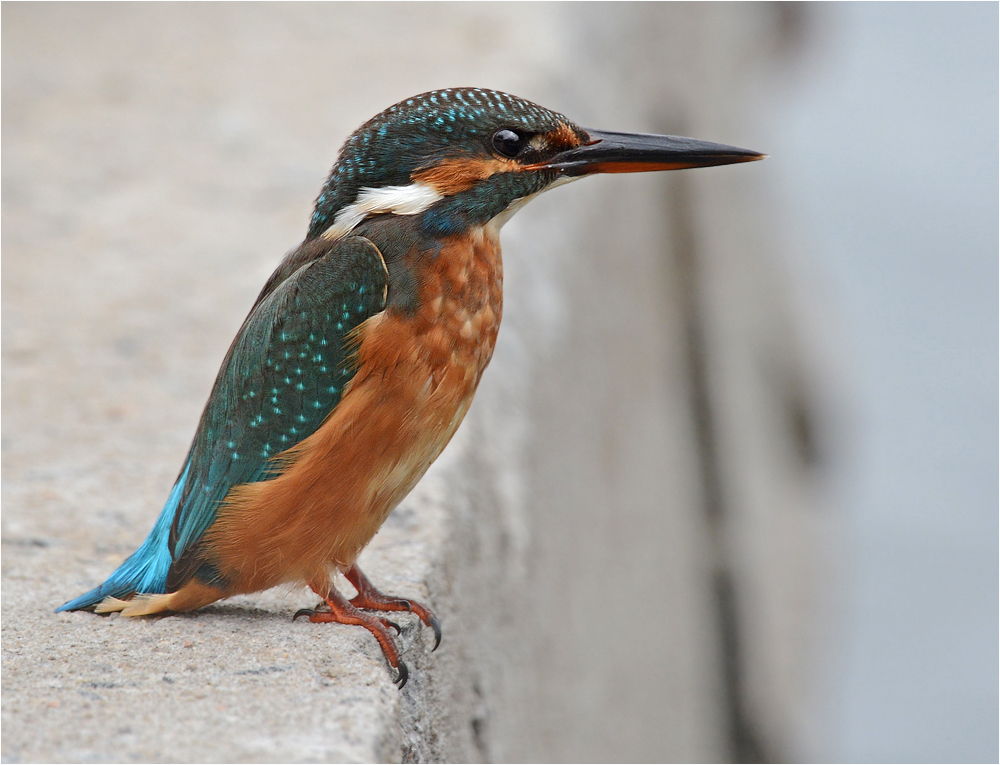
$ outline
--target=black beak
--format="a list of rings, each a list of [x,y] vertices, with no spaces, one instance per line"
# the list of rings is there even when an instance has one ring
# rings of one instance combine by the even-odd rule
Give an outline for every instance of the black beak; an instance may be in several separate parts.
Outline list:
[[[563,175],[574,176],[596,173],[617,173],[655,171],[714,166],[759,160],[768,156],[750,150],[683,137],[611,132],[585,129],[591,140],[578,147],[561,152],[538,166],[560,171]]]

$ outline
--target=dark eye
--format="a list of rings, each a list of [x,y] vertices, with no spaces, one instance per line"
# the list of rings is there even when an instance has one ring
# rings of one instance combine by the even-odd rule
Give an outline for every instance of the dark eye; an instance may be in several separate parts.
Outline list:
[[[509,129],[501,129],[494,134],[492,140],[493,147],[501,154],[508,157],[515,157],[523,147],[525,142],[523,138],[515,132]]]

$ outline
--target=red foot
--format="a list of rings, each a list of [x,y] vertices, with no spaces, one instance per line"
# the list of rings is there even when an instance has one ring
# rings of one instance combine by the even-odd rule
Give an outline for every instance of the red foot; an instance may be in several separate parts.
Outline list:
[[[358,591],[358,595],[349,602],[356,608],[383,611],[405,611],[415,613],[424,624],[432,628],[435,636],[435,643],[432,651],[436,650],[440,643],[442,634],[439,620],[429,608],[417,602],[393,597],[383,593],[375,587],[356,565],[345,573],[346,577]]]
[[[400,657],[398,649],[388,629],[391,625],[399,632],[399,627],[391,622],[360,611],[331,586],[325,594],[320,589],[311,585],[312,589],[321,596],[331,611],[317,611],[303,608],[294,615],[293,620],[301,616],[308,616],[310,623],[337,623],[363,626],[371,632],[378,641],[388,662],[398,673],[396,684],[402,689],[408,678],[408,669]]]

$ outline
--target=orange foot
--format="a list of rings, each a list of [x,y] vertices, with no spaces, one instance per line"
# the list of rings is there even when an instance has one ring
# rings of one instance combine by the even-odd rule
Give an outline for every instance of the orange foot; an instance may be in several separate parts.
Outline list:
[[[306,615],[312,623],[339,623],[363,626],[371,632],[378,641],[388,662],[397,672],[396,684],[402,689],[408,678],[408,670],[388,629],[392,627],[399,633],[401,628],[393,622],[367,613],[359,609],[387,611],[406,611],[416,613],[425,624],[433,629],[436,640],[434,649],[438,647],[441,637],[439,621],[429,609],[418,603],[385,595],[373,585],[355,565],[345,575],[358,591],[358,595],[349,602],[331,585],[320,587],[314,584],[309,585],[323,600],[330,610],[324,611],[303,608],[294,615],[293,620]]]
[[[385,611],[405,611],[415,613],[424,624],[433,630],[435,637],[435,642],[432,652],[440,645],[442,635],[439,620],[429,608],[417,602],[393,597],[385,594],[377,589],[356,565],[344,573],[346,577],[358,591],[358,595],[349,602],[358,609]]]

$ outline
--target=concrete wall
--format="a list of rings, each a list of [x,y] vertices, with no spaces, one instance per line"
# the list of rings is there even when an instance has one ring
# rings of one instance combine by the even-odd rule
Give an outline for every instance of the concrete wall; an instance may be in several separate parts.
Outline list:
[[[6,760],[745,760],[807,756],[816,720],[812,663],[828,521],[816,508],[818,360],[803,355],[819,338],[775,249],[775,219],[753,165],[664,175],[594,179],[555,191],[530,205],[505,228],[506,315],[497,353],[463,429],[361,558],[370,576],[389,591],[429,600],[442,616],[446,639],[432,656],[425,635],[408,623],[402,640],[413,677],[401,695],[392,686],[375,642],[359,630],[289,622],[291,613],[313,601],[304,591],[241,597],[192,615],[145,621],[52,613],[53,607],[98,582],[141,541],[169,489],[228,341],[281,253],[301,239],[312,201],[343,138],[364,119],[401,98],[435,87],[476,84],[527,96],[594,128],[681,133],[759,149],[752,108],[762,69],[782,44],[789,20],[770,6],[604,5],[328,5],[66,6],[49,4],[5,7],[3,35],[3,380],[4,406],[3,755]]]

